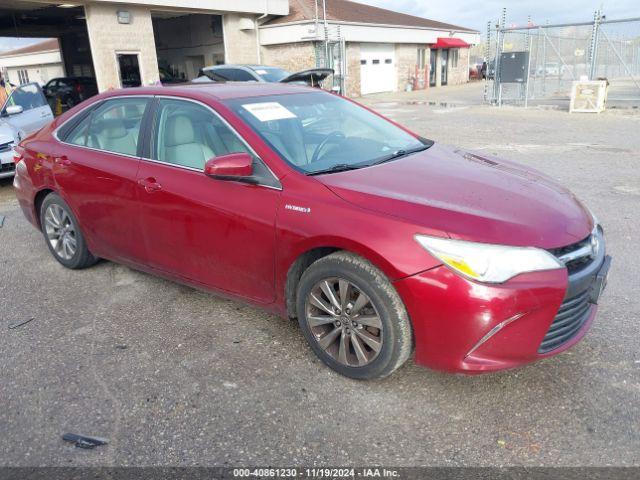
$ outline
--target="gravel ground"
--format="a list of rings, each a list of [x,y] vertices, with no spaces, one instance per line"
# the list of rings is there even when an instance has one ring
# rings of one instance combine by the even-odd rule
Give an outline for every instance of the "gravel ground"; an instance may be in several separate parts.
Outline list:
[[[517,370],[476,377],[452,376],[420,368],[411,363],[386,380],[363,383],[337,376],[315,359],[295,324],[236,302],[225,300],[107,262],[81,272],[65,270],[52,259],[40,235],[22,218],[9,181],[0,181],[0,214],[7,216],[1,229],[0,276],[2,283],[0,302],[0,465],[172,465],[177,466],[282,465],[575,465],[640,465],[640,353],[638,349],[640,304],[640,261],[633,252],[640,233],[640,116],[628,110],[581,116],[554,110],[495,108],[479,105],[480,84],[433,91],[368,97],[366,103],[432,139],[509,157],[540,169],[572,188],[596,213],[605,226],[614,264],[597,321],[584,341],[565,354]],[[109,437],[111,444],[91,450],[80,450],[61,441],[60,434],[70,431]],[[35,318],[20,328],[8,330],[8,324]]]

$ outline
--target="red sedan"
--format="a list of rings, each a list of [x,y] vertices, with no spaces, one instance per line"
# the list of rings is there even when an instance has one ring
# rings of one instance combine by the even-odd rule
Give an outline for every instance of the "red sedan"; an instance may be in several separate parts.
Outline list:
[[[441,145],[424,139],[348,99],[299,85],[219,84],[168,88],[142,88],[104,93],[75,107],[35,135],[23,141],[16,154],[15,193],[28,220],[41,231],[54,258],[70,269],[86,268],[103,258],[198,287],[240,298],[297,320],[312,349],[330,368],[356,379],[388,376],[408,359],[414,348],[417,364],[452,372],[477,373],[514,367],[561,352],[582,339],[596,315],[597,301],[605,285],[611,258],[605,255],[603,231],[589,211],[571,193],[540,173],[507,161]]]

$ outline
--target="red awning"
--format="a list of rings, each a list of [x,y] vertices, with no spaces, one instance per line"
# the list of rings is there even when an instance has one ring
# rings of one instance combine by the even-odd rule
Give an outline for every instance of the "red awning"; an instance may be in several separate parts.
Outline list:
[[[458,38],[451,38],[439,37],[436,42],[431,48],[437,49],[460,48],[466,48],[471,46],[468,43]]]

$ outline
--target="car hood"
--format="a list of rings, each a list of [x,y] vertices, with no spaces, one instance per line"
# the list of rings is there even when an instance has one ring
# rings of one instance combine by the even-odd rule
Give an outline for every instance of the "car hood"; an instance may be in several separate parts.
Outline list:
[[[591,214],[575,197],[571,192],[540,172],[508,161],[448,147],[437,143],[427,150],[388,163],[356,170],[319,176],[315,177],[343,199],[360,207],[400,218],[416,224],[416,233],[444,235],[454,238],[486,243],[553,248],[569,245],[587,237],[593,226]]]
[[[16,129],[11,125],[4,120],[0,120],[0,145],[5,144],[9,142],[15,141],[16,137]]]

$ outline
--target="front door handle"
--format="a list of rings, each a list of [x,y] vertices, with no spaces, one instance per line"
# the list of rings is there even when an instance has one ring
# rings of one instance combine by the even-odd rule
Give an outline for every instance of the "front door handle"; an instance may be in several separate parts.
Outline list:
[[[157,182],[155,178],[151,177],[147,177],[149,178],[142,179],[137,182],[141,186],[145,189],[147,193],[152,193],[156,191],[162,190],[162,186]]]

